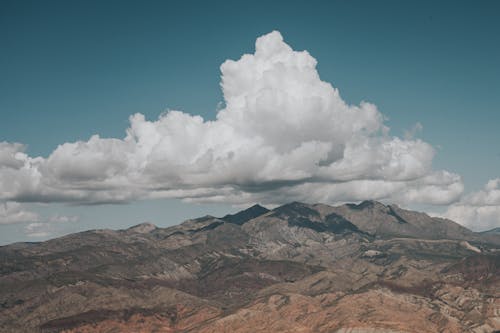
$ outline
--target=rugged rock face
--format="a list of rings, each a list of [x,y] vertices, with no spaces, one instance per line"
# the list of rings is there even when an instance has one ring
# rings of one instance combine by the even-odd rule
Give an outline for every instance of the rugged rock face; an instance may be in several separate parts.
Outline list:
[[[335,207],[320,204],[310,205],[295,202],[271,210],[258,206],[221,218],[209,216],[187,221],[175,227],[159,228],[146,223],[124,230],[95,230],[71,235],[41,243],[18,243],[0,248],[0,332],[489,332],[500,331],[500,236],[495,232],[475,233],[449,220],[432,218],[427,215],[372,201]]]

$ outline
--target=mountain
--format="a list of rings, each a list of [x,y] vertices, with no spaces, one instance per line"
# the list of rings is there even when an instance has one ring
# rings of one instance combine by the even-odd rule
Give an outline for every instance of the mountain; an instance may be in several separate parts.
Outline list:
[[[160,228],[146,222],[124,230],[90,230],[39,243],[18,243],[0,247],[0,332],[336,332],[492,332],[500,330],[500,235],[493,233],[475,233],[451,221],[373,201],[334,207],[322,204],[289,203],[271,210],[257,205],[235,214],[222,217],[206,216],[186,221],[176,226]]]
[[[496,228],[490,230],[484,231],[483,230],[482,234],[489,234],[500,235],[500,227],[498,227]]]
[[[330,210],[345,217],[361,229],[371,234],[377,235],[381,237],[405,237],[431,239],[466,239],[471,240],[476,238],[474,233],[460,225],[450,220],[439,218],[431,217],[424,213],[410,211],[402,209],[395,205],[387,205],[374,201],[364,201],[358,205],[352,204],[348,204],[338,207],[332,207]],[[324,209],[328,210],[328,206]]]
[[[222,218],[221,219],[227,222],[228,222],[240,225],[252,219],[262,215],[270,211],[268,209],[257,204],[256,205],[232,215],[230,214],[227,215]]]

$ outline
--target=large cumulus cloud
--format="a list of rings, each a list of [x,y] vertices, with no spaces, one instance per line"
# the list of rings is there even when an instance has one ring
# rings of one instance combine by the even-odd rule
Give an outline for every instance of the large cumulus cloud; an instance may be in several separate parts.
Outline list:
[[[117,202],[148,198],[171,197],[194,201],[242,203],[257,202],[276,204],[292,200],[334,202],[370,199],[386,199],[401,203],[447,204],[456,201],[463,191],[462,181],[456,173],[432,170],[433,147],[420,139],[391,137],[382,115],[373,104],[363,102],[359,105],[349,105],[341,97],[338,90],[321,80],[316,69],[316,60],[306,51],[297,52],[284,42],[279,32],[273,32],[257,39],[255,53],[243,55],[238,61],[228,60],[221,65],[221,82],[225,107],[219,111],[215,120],[211,121],[179,111],[168,111],[154,121],[146,120],[142,114],[133,114],[124,139],[113,139],[94,136],[87,141],[62,144],[46,158],[34,158],[24,154],[24,145],[7,143],[0,144],[0,200],[23,202],[70,202],[87,204]]]

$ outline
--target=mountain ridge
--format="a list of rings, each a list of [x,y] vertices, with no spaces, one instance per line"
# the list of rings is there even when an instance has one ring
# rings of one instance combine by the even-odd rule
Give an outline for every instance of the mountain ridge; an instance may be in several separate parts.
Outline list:
[[[205,216],[166,228],[144,223],[122,230],[91,230],[37,243],[17,243],[0,247],[0,332],[135,332],[139,331],[186,332],[287,332],[299,330],[306,332],[388,331],[397,332],[491,332],[500,328],[500,236],[473,232],[450,221],[372,201],[334,207],[322,204],[289,203],[270,210],[259,205],[223,217]]]

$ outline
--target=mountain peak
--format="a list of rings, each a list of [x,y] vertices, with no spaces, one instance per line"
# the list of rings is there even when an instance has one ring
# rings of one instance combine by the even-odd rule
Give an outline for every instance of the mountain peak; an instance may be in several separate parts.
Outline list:
[[[293,202],[288,203],[281,206],[282,207],[306,207],[310,206],[306,203],[297,201],[293,201]]]
[[[234,224],[241,225],[250,220],[257,217],[267,213],[270,210],[258,204],[256,204],[246,209],[233,214],[229,214],[221,218],[221,220]]]
[[[283,215],[295,217],[299,216],[306,217],[319,216],[319,212],[310,205],[301,202],[293,201],[295,202],[288,203],[273,209],[274,215],[281,216]]]
[[[127,229],[126,230],[127,232],[144,233],[148,233],[158,228],[157,227],[157,226],[151,223],[147,222],[139,224],[138,224]]]
[[[373,209],[375,208],[376,209],[387,208],[387,206],[382,203],[378,201],[372,200],[365,200],[358,204],[347,204],[348,207],[355,210]]]
[[[277,211],[304,209],[311,209],[312,205],[309,205],[309,204],[297,201],[292,201],[294,202],[287,203],[280,206],[272,210]]]
[[[254,210],[264,210],[269,211],[268,209],[264,207],[259,204],[254,204],[254,205],[246,209],[245,210],[245,211]]]

